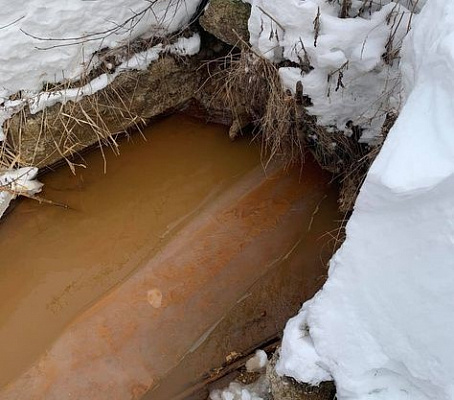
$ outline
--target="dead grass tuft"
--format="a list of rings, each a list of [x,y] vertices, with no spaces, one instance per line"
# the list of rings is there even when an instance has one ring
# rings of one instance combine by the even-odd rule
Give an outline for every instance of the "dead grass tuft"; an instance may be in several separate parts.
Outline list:
[[[339,202],[339,210],[346,213],[351,210],[362,183],[372,161],[378,153],[381,143],[371,146],[358,142],[362,131],[351,123],[348,127],[349,132],[344,132],[319,126],[316,118],[307,112],[307,107],[311,105],[310,99],[303,95],[303,87],[299,81],[293,93],[283,90],[278,73],[278,67],[256,53],[244,44],[241,52],[229,54],[209,66],[210,72],[209,80],[215,81],[216,96],[221,97],[226,109],[230,110],[235,127],[235,120],[244,120],[246,114],[248,121],[254,123],[256,136],[261,141],[263,162],[265,166],[274,158],[283,159],[289,164],[298,162],[304,163],[305,153],[310,150],[320,165],[327,170],[341,183]],[[394,121],[395,116],[389,116],[383,129],[383,138]]]
[[[266,165],[273,158],[285,159],[289,163],[301,160],[304,156],[302,137],[298,134],[296,124],[299,106],[295,96],[282,90],[277,67],[266,59],[256,54],[245,45],[241,52],[230,53],[226,56],[214,61],[210,61],[208,67],[209,77],[205,85],[215,85],[215,97],[219,98],[231,115],[235,129],[231,134],[232,139],[246,125],[251,122],[254,126],[260,128],[254,132],[260,137],[262,145],[262,155]]]
[[[128,127],[133,126],[140,132],[146,122],[134,111],[131,100],[134,96],[125,92],[120,85],[108,85],[106,88],[77,102],[69,101],[64,104],[59,103],[35,115],[30,114],[28,107],[23,107],[16,116],[6,121],[4,128],[8,139],[0,144],[0,167],[6,169],[14,167],[27,165],[36,166],[46,165],[58,158],[64,159],[73,171],[76,165],[72,160],[73,156],[89,143],[98,143],[100,149],[103,154],[106,145],[115,152],[119,152],[115,134],[125,132]],[[34,146],[24,146],[28,142],[32,142]],[[68,83],[68,89],[72,83]]]

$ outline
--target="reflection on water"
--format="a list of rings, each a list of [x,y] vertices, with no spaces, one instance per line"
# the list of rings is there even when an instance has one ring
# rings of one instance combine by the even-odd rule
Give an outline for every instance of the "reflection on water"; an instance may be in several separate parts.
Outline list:
[[[106,149],[107,174],[103,173],[105,161],[98,150],[83,156],[87,168],[78,168],[74,176],[66,167],[50,173],[41,179],[45,184],[44,197],[70,205],[70,210],[43,205],[27,200],[20,202],[12,213],[0,223],[0,387],[15,377],[48,348],[65,326],[82,310],[123,279],[154,254],[184,225],[196,214],[197,210],[226,189],[259,163],[258,149],[241,141],[231,144],[223,127],[202,124],[181,116],[174,116],[154,124],[145,134],[147,141],[137,135],[121,142],[119,157]],[[148,299],[153,307],[159,308],[163,296],[155,289],[148,291]]]

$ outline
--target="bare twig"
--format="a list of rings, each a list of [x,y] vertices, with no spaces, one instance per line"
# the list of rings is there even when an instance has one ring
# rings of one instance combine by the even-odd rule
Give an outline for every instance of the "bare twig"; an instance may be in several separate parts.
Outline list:
[[[320,17],[321,16],[320,11],[320,7],[318,7],[317,10],[317,14],[313,22],[314,30],[314,47],[318,46],[317,45],[317,41],[320,31],[321,24]]]

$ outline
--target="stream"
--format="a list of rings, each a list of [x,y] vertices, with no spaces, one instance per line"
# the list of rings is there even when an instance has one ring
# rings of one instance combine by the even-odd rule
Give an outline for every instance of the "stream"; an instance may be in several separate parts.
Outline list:
[[[245,138],[230,143],[226,127],[204,124],[185,115],[174,115],[153,123],[142,135],[134,134],[120,140],[119,155],[108,148],[83,154],[74,175],[67,166],[43,175],[44,198],[68,205],[68,209],[22,199],[0,225],[0,399],[35,399],[92,398],[101,389],[109,399],[144,398],[157,399],[188,398],[210,370],[225,363],[225,357],[232,352],[245,353],[279,334],[288,318],[323,284],[339,218],[336,201],[337,191],[326,174],[309,158],[303,168],[287,168],[273,163],[265,172],[260,160],[260,148]]]

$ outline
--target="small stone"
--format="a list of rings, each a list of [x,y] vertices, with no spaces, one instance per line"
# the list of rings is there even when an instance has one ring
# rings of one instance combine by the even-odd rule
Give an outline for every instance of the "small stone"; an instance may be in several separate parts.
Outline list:
[[[147,291],[147,299],[151,306],[155,308],[160,308],[162,304],[162,292],[158,289],[152,289]]]
[[[288,377],[283,377],[278,375],[275,370],[275,366],[279,356],[279,350],[276,350],[267,367],[266,374],[269,381],[271,392],[274,400],[331,400],[335,399],[335,386],[333,382],[323,382],[318,386],[312,386],[308,384],[300,383],[293,379]]]
[[[250,16],[251,9],[250,5],[239,0],[211,0],[205,9],[204,13],[199,20],[201,25],[205,30],[225,43],[235,46],[243,41],[247,43],[249,41],[248,20]]]
[[[265,368],[268,362],[268,360],[266,352],[262,350],[256,350],[256,351],[255,355],[248,360],[245,365],[248,372],[257,372]]]

